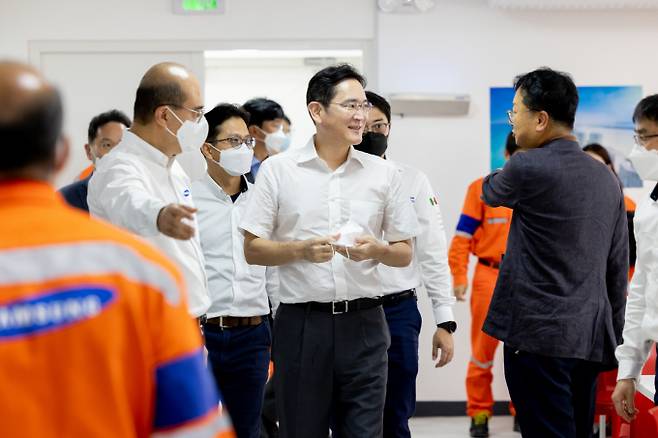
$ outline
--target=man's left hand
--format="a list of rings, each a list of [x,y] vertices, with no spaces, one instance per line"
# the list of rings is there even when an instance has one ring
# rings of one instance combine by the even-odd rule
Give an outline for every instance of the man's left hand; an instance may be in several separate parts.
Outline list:
[[[453,359],[454,349],[453,335],[443,328],[437,328],[432,339],[432,360],[437,360],[439,348],[441,350],[440,357],[434,368],[443,367]]]

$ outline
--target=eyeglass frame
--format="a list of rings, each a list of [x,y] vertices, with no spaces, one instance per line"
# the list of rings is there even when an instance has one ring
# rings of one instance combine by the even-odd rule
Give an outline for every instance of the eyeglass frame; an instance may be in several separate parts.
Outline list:
[[[171,103],[163,103],[157,106],[171,106],[177,108],[181,108],[196,114],[199,116],[194,120],[195,123],[199,123],[202,119],[204,117],[205,113],[204,109],[199,110],[188,108],[185,106],[177,104]]]
[[[243,144],[250,149],[254,148],[256,143],[256,139],[252,136],[248,136],[243,138],[233,137],[228,137],[220,139],[205,142],[209,144],[214,148],[219,151],[221,150],[216,147],[217,143],[224,142],[229,142],[231,148],[235,149],[239,149]],[[232,140],[239,141],[240,143],[234,145]],[[246,140],[246,139],[252,139],[249,145]]]
[[[369,132],[379,133],[382,134],[389,130],[392,123],[388,122],[376,122],[378,123],[374,123],[369,126],[368,127],[367,123],[364,129],[364,133]],[[372,128],[378,125],[383,125],[384,127],[385,128],[380,131]]]
[[[529,108],[522,109],[524,110],[514,112],[513,110],[507,110],[506,112],[508,120],[508,124],[512,126],[514,125],[514,123],[512,119],[513,115],[515,115],[521,112],[535,112],[539,111]]]
[[[643,134],[634,134],[633,136],[635,144],[639,146],[643,146],[647,144],[652,138],[654,138],[658,137],[658,134],[651,134],[647,135]]]
[[[350,101],[344,102],[341,103],[337,102],[329,102],[329,105],[336,105],[341,107],[349,113],[353,115],[360,111],[362,114],[367,115],[373,109],[373,104],[367,100],[360,103],[358,103],[354,100]]]

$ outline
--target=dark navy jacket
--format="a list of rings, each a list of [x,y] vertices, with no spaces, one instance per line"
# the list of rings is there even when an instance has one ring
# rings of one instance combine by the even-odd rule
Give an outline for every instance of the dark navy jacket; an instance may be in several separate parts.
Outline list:
[[[88,212],[89,210],[87,200],[88,185],[91,175],[86,178],[75,182],[60,189],[60,192],[69,205],[73,206]]]
[[[483,183],[483,199],[488,205],[509,207],[514,210],[506,251],[483,330],[512,348],[553,357],[583,359],[602,363],[604,368],[615,367],[614,350],[622,339],[629,262],[627,219],[622,192],[618,181],[606,166],[586,155],[575,140],[557,139],[539,148],[516,153],[503,168],[486,177]]]

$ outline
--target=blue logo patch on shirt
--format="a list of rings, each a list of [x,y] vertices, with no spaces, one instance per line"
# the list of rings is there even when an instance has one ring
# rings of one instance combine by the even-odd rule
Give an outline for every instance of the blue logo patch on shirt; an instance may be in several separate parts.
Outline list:
[[[185,197],[189,197],[190,195],[190,191],[189,189],[185,189],[183,192],[183,196]]]
[[[26,299],[22,299],[0,304],[0,341],[25,337],[47,331],[58,329],[96,316],[115,299],[116,293],[109,289],[99,286],[84,286],[46,292]]]
[[[416,199],[416,197],[414,196],[410,196],[411,203],[415,203]]]

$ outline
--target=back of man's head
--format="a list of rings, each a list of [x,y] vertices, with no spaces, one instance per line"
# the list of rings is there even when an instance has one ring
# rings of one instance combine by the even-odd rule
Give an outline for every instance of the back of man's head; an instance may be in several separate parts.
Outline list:
[[[253,98],[244,103],[242,107],[249,114],[250,118],[249,126],[255,125],[261,128],[264,122],[278,119],[282,119],[285,117],[283,109],[280,104],[270,99],[264,98]]]
[[[137,90],[134,106],[134,122],[137,124],[145,125],[151,122],[154,118],[154,113],[157,108],[164,105],[168,105],[180,107],[184,104],[186,98],[182,82],[190,77],[190,74],[184,66],[178,64],[166,62],[154,65],[147,71],[141,80]]]
[[[524,104],[530,111],[545,111],[552,120],[565,126],[570,129],[574,127],[575,116],[579,101],[578,91],[571,77],[567,74],[544,67],[519,76],[515,80],[514,89],[521,92]]]
[[[633,116],[633,122],[635,123],[641,120],[645,120],[654,122],[658,124],[658,94],[653,94],[655,95],[650,95],[642,99],[636,106]]]
[[[60,95],[35,69],[19,63],[0,61],[0,130],[0,143],[2,147],[2,158],[0,162],[0,178],[21,177],[23,171],[29,168],[40,168],[47,172],[51,172],[55,164],[56,149],[61,135],[63,113]]]
[[[383,97],[371,91],[367,91],[365,92],[367,100],[375,107],[379,109],[386,117],[388,122],[392,121],[391,120],[391,107],[388,101]]]

